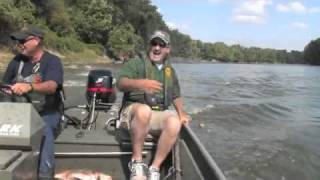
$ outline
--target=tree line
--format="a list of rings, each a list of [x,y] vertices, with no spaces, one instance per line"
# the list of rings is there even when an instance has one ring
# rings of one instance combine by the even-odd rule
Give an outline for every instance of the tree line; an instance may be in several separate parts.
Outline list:
[[[148,37],[154,30],[159,29],[169,32],[172,43],[172,56],[197,60],[201,59],[210,61],[215,60],[226,62],[239,63],[302,63],[311,62],[312,60],[307,61],[303,60],[310,55],[313,50],[308,51],[305,53],[298,51],[291,51],[270,49],[266,49],[255,47],[246,47],[239,45],[233,45],[229,46],[222,42],[210,43],[192,39],[189,35],[184,34],[175,29],[170,29],[164,21],[161,14],[157,11],[157,7],[151,4],[150,0],[47,0],[1,0],[0,5],[0,47],[10,46],[11,42],[8,35],[9,34],[20,29],[28,24],[35,24],[45,30],[46,34],[45,41],[46,46],[61,53],[75,52],[74,53],[90,50],[99,55],[107,55],[111,57],[130,57],[147,48]]]

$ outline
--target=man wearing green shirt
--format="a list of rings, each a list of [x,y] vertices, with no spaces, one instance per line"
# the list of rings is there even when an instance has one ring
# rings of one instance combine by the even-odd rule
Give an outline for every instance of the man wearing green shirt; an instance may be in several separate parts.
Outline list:
[[[129,167],[131,171],[131,175],[130,179],[141,179],[156,180],[160,179],[160,175],[159,170],[162,163],[176,142],[182,124],[189,124],[189,118],[183,109],[183,100],[181,96],[179,83],[175,72],[168,59],[170,51],[170,35],[163,31],[155,31],[151,36],[147,54],[146,57],[133,59],[126,63],[121,70],[118,76],[117,88],[124,93],[124,101],[120,119],[122,125],[130,129],[133,152],[132,159],[129,163]],[[148,133],[159,135],[157,150],[153,162],[149,168],[143,163],[142,156],[143,144]],[[168,107],[173,104],[176,111],[168,110]]]

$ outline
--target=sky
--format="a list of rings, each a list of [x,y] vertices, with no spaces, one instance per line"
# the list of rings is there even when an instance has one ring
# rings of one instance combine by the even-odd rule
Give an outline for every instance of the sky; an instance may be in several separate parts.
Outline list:
[[[194,39],[198,39],[207,42],[224,42],[229,45],[234,44],[240,44],[244,46],[256,46],[264,48],[270,48],[292,50],[303,50],[306,44],[315,39],[320,38],[320,0],[151,0],[152,4],[157,6],[159,11],[162,15],[167,25],[172,29],[177,29],[181,32],[189,35]]]

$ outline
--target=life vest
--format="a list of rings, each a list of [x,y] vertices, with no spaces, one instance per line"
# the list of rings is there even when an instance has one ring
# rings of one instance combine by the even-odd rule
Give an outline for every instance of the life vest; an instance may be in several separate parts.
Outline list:
[[[168,109],[168,108],[172,102],[172,98],[173,80],[173,70],[168,61],[166,60],[164,64],[163,65],[163,73],[164,81],[163,86],[164,84],[164,91],[163,89],[164,94],[163,99],[157,98],[159,97],[155,95],[157,94],[151,94],[145,93],[144,96],[146,104],[147,104],[154,110],[159,110]],[[155,79],[155,75],[153,70],[152,72],[153,65],[151,61],[146,58],[144,58],[145,76],[146,79]]]
[[[168,108],[171,104],[173,100],[173,70],[171,66],[167,60],[166,60],[164,64],[164,69],[163,73],[164,81],[164,87],[163,94],[164,92],[163,98],[159,98],[156,94],[149,94],[145,92],[127,92],[124,93],[123,104],[124,105],[129,102],[137,102],[149,105],[153,110],[162,111],[168,109]],[[144,67],[144,78],[147,79],[155,79],[155,75],[156,76],[154,71],[152,71],[154,65],[152,63],[145,55],[140,55],[140,57],[143,61]],[[134,98],[130,97],[132,93],[134,94]]]
[[[15,83],[38,83],[42,82],[42,78],[40,72],[40,67],[41,63],[39,62],[34,65],[32,72],[32,74],[26,77],[22,76],[22,71],[24,66],[24,62],[25,61],[21,60],[19,66],[16,77],[15,78],[13,81]],[[38,112],[42,112],[44,110],[45,100],[45,95],[37,92],[32,92],[28,93],[27,97],[28,101],[30,101]]]

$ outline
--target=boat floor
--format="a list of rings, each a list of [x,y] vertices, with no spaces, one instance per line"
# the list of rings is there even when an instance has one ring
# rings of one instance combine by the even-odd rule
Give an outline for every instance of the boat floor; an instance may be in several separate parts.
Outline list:
[[[69,127],[62,131],[55,141],[56,172],[57,173],[67,170],[91,170],[111,175],[115,179],[127,179],[129,175],[128,164],[131,158],[132,153],[130,141],[127,141],[129,137],[121,131],[108,131],[100,129],[89,131],[87,130],[81,131],[72,127]],[[152,159],[152,154],[154,153],[153,146],[145,146],[145,149],[143,153],[144,157],[146,163],[150,163]]]
[[[124,130],[109,130],[103,129],[104,122],[103,119],[97,121],[97,129],[91,131],[85,130],[80,134],[80,130],[70,126],[63,130],[57,138],[55,142],[56,173],[67,170],[90,170],[111,175],[113,179],[129,179],[129,174],[128,163],[131,159],[132,151],[129,132]],[[219,168],[189,127],[183,127],[180,136],[174,149],[163,163],[161,170],[161,175],[162,177],[166,176],[172,167],[176,170],[175,173],[181,176],[179,179],[189,180],[200,179],[225,180],[224,176]],[[156,149],[156,143],[154,139],[148,139],[145,143],[143,153],[144,162],[149,165],[150,165]],[[175,179],[173,175],[172,177],[171,178]]]
[[[115,132],[108,132],[105,130],[94,130],[90,131],[86,130],[82,130],[76,129],[72,127],[69,128],[63,131],[62,131],[55,141],[56,144],[67,143],[72,143],[91,144],[111,145],[120,145],[119,140],[117,140],[117,137]]]

